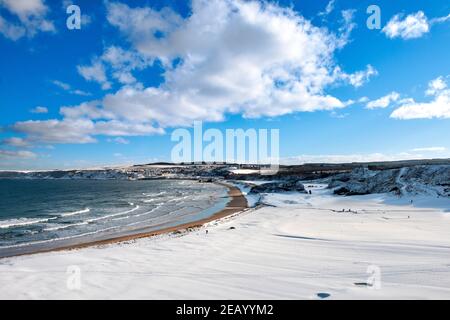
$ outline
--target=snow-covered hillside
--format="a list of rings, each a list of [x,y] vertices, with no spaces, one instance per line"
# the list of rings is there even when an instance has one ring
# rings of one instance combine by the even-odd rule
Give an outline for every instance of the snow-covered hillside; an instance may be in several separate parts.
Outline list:
[[[364,168],[355,169],[348,173],[341,173],[330,178],[329,188],[334,189],[334,194],[345,195],[359,195],[377,193],[394,193],[398,195],[409,195],[426,194],[431,196],[450,197],[450,165],[431,165],[429,166],[415,166],[396,169],[383,170],[375,171]]]

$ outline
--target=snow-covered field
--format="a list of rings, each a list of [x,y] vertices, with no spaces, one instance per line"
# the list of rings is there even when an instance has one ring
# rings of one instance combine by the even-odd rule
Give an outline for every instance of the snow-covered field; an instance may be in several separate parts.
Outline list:
[[[197,231],[181,235],[169,235],[108,246],[11,258],[0,260],[0,299],[76,299],[80,298],[93,299],[132,299],[320,299],[319,295],[327,299],[433,299],[450,299],[450,201],[446,199],[415,199],[404,198],[397,200],[394,196],[374,195],[347,197],[333,196],[321,186],[306,184],[307,189],[312,189],[312,195],[293,193],[266,195],[262,201],[270,205],[210,224]]]

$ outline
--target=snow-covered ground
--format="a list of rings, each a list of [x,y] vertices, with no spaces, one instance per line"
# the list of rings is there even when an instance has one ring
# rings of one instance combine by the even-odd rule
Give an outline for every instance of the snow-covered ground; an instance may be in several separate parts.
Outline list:
[[[120,244],[62,252],[55,252],[0,260],[0,298],[17,299],[105,298],[172,299],[320,299],[318,294],[327,299],[410,299],[423,298],[450,299],[450,200],[442,199],[437,204],[440,209],[432,208],[435,200],[420,201],[421,207],[414,207],[409,198],[400,200],[390,195],[372,195],[348,197],[333,196],[324,186],[305,183],[306,189],[312,189],[312,195],[295,193],[265,195],[262,200],[270,206],[250,210],[235,217],[212,223],[200,230],[181,235],[169,235]]]

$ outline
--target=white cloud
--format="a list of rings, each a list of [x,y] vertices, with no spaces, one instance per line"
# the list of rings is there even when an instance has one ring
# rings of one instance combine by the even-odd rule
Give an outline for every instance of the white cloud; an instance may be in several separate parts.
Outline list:
[[[335,111],[332,111],[330,114],[331,117],[338,119],[342,119],[346,118],[349,114],[348,113],[340,114]]]
[[[13,129],[18,132],[23,133],[27,135],[27,141],[34,142],[36,141],[46,143],[91,143],[96,141],[90,134],[95,130],[93,122],[85,119],[69,120],[61,120],[51,119],[53,120],[37,121],[32,121],[32,120],[21,122],[14,124]]]
[[[431,19],[430,18],[430,23],[433,24],[443,23],[450,20],[450,14],[446,15],[448,16],[439,17]]]
[[[91,96],[92,94],[88,92],[77,89],[73,90],[72,89],[71,93],[76,95],[83,96]]]
[[[40,106],[38,106],[36,107],[31,110],[31,113],[42,114],[48,113],[48,109],[46,107]]]
[[[113,142],[120,144],[129,144],[130,142],[129,140],[125,139],[122,137],[116,137],[118,138],[111,139],[108,141]]]
[[[340,37],[339,42],[339,47],[344,47],[347,43],[349,40],[351,32],[357,27],[357,25],[354,21],[354,15],[356,11],[355,9],[348,9],[346,10],[342,10],[341,13],[343,21],[343,25],[339,28]]]
[[[120,136],[141,136],[159,134],[165,133],[162,129],[153,127],[150,123],[146,123],[116,120],[109,120],[107,121],[99,121],[95,122],[95,130],[91,133],[94,135]]]
[[[450,118],[450,90],[446,90],[438,95],[431,101],[422,103],[413,101],[413,102],[402,105],[391,114],[391,118],[404,119],[417,119],[446,118]]]
[[[93,20],[92,16],[90,16],[86,14],[83,13],[81,16],[81,26],[84,27],[85,27],[91,24]]]
[[[335,6],[335,1],[337,0],[330,0],[325,8],[325,10],[321,12],[319,12],[318,16],[326,16],[328,15],[334,10]]]
[[[92,61],[94,62],[90,65],[84,66],[78,66],[77,69],[79,73],[84,79],[88,81],[92,81],[96,82],[100,84],[103,90],[107,90],[111,88],[111,84],[108,80],[106,74],[105,69],[103,65],[100,61]]]
[[[114,46],[109,46],[105,51],[102,56],[102,60],[108,63],[116,70],[124,69],[128,70],[141,69],[148,66],[149,62],[141,55],[136,52],[132,51],[127,51],[120,47]]]
[[[68,84],[58,80],[55,80],[51,82],[53,83],[53,84],[61,88],[66,91],[71,89],[71,86]]]
[[[65,143],[80,144],[96,142],[95,136],[99,135],[110,136],[133,136],[144,135],[163,134],[162,129],[153,127],[150,123],[142,123],[114,120],[102,120],[94,121],[84,118],[73,119],[72,117],[61,120],[54,119],[41,121],[27,121],[19,122],[13,125],[13,129],[18,132],[26,135],[27,137],[24,141],[31,143]]]
[[[423,11],[418,11],[417,13],[408,15],[403,21],[400,14],[395,15],[387,24],[382,30],[386,35],[387,37],[392,38],[400,37],[404,39],[408,39],[419,38],[424,34],[429,32],[430,27],[429,26],[428,20]]]
[[[352,74],[348,74],[341,71],[340,68],[336,68],[335,71],[335,78],[337,79],[341,79],[347,82],[353,86],[356,87],[360,87],[370,80],[370,77],[375,76],[379,73],[377,71],[373,66],[369,65],[368,65],[366,69],[367,70],[358,71]]]
[[[15,41],[23,37],[26,33],[26,29],[23,27],[19,25],[14,24],[6,20],[1,16],[0,17],[0,33],[4,35],[5,37],[14,41]]]
[[[0,0],[0,4],[8,9],[12,13],[13,13],[24,19],[30,16],[35,16],[44,14],[48,9],[42,0]]]
[[[419,38],[430,31],[431,27],[436,24],[443,23],[450,20],[450,14],[446,16],[429,19],[427,17],[422,10],[417,12],[406,16],[406,18],[402,19],[402,15],[398,14],[393,17],[382,30],[388,38],[395,38],[399,37],[406,40],[410,39]]]
[[[26,35],[32,37],[39,32],[55,32],[55,28],[52,21],[45,19],[49,9],[43,0],[0,0],[0,8],[4,8],[17,18],[15,23],[0,16],[0,31],[5,37],[15,41]]]
[[[447,148],[443,147],[424,147],[420,148],[415,148],[410,151],[417,152],[443,152],[447,151]]]
[[[37,156],[36,154],[30,151],[25,151],[21,150],[17,151],[3,150],[0,149],[0,158],[4,159],[4,158],[8,159],[21,158],[27,159],[36,158]]]
[[[366,104],[366,108],[368,109],[381,108],[386,108],[393,102],[397,101],[400,97],[399,93],[398,93],[394,91],[389,94],[378,99],[371,101],[370,101]]]
[[[134,51],[128,50],[128,51],[116,46],[111,46],[106,49],[101,58],[101,60],[110,65],[113,71],[113,76],[119,83],[124,84],[133,84],[137,82],[136,78],[132,75],[132,71],[137,70],[141,70],[147,67],[153,63],[153,59],[147,59],[143,56]]]
[[[133,46],[128,49],[113,47],[106,48],[102,55],[93,59],[91,65],[78,66],[78,71],[86,80],[99,82],[105,89],[110,86],[107,73],[111,71],[113,78],[124,84],[122,88],[98,101],[89,101],[76,106],[65,106],[60,109],[63,120],[36,121],[16,123],[15,130],[29,135],[28,139],[53,143],[85,143],[95,141],[95,135],[123,136],[157,134],[163,132],[163,128],[190,125],[194,120],[213,121],[222,121],[227,113],[242,114],[246,117],[277,116],[302,111],[330,110],[346,107],[349,103],[327,93],[327,87],[345,84],[360,86],[377,72],[370,64],[365,70],[349,74],[341,70],[334,60],[334,52],[347,41],[325,29],[316,27],[291,9],[282,8],[275,4],[256,1],[224,0],[193,0],[192,13],[188,18],[183,18],[169,9],[158,11],[148,8],[131,8],[124,4],[106,2],[108,21],[122,32]],[[164,81],[160,86],[146,88],[135,79],[132,72],[147,67],[157,60],[164,68]]]
[[[410,119],[421,119],[444,118],[450,118],[450,89],[448,89],[443,77],[440,77],[431,81],[425,94],[434,96],[430,102],[417,102],[413,99],[408,99],[397,109],[389,116],[392,118],[401,119],[405,120]]]
[[[192,2],[193,12],[189,18],[183,19],[168,8],[159,12],[149,8],[131,8],[123,4],[111,3],[107,5],[109,22],[120,29],[128,38],[139,52],[149,58],[161,60],[166,69],[165,82],[161,87],[120,91],[116,95],[107,97],[108,102],[126,103],[128,96],[135,101],[137,109],[145,109],[145,115],[160,114],[159,118],[171,116],[174,124],[187,122],[193,119],[221,120],[225,112],[242,113],[248,117],[281,115],[297,111],[310,111],[345,107],[344,103],[336,98],[325,94],[325,87],[342,79],[355,86],[359,86],[376,71],[369,66],[367,71],[346,74],[334,65],[333,53],[340,44],[339,39],[325,30],[314,27],[306,20],[290,9],[284,9],[272,4],[238,0],[216,1],[197,0]],[[170,114],[164,115],[162,110],[155,110],[163,106]],[[172,63],[178,59],[179,63],[174,67]],[[174,110],[188,110],[182,113]]]
[[[446,88],[447,88],[447,85],[444,78],[441,76],[429,82],[428,88],[426,92],[427,95],[434,95]]]
[[[153,64],[153,59],[149,59],[138,53],[132,50],[126,50],[120,47],[115,46],[111,46],[106,48],[103,54],[99,57],[95,57],[90,66],[78,66],[79,73],[87,80],[92,80],[101,84],[103,89],[109,89],[112,84],[108,81],[107,72],[107,67],[111,68],[112,77],[117,80],[120,84],[127,85],[140,85],[137,80],[133,75],[132,72],[136,70],[141,70]]]
[[[107,118],[111,119],[115,117],[113,113],[105,111],[104,109],[100,108],[100,101],[93,100],[95,101],[85,102],[77,106],[64,106],[60,108],[60,114],[64,116],[64,118],[71,119],[85,118],[92,119],[101,119]]]
[[[7,138],[2,140],[2,144],[3,144],[15,147],[25,147],[29,146],[29,143],[22,138],[16,137],[10,137],[12,138]]]
[[[81,96],[89,96],[92,94],[78,89],[72,90],[72,86],[64,82],[57,80],[53,80],[52,83],[57,86],[64,90],[69,92],[69,93]]]

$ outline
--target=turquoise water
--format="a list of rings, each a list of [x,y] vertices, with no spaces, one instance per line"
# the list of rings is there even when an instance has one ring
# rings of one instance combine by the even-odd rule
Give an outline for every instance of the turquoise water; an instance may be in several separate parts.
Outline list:
[[[114,236],[130,234],[138,230],[152,230],[197,220],[206,217],[223,208],[228,200],[226,188],[215,184],[176,180],[154,180],[140,181],[106,180],[12,180],[0,180],[0,257],[42,249],[51,248],[110,238]]]

